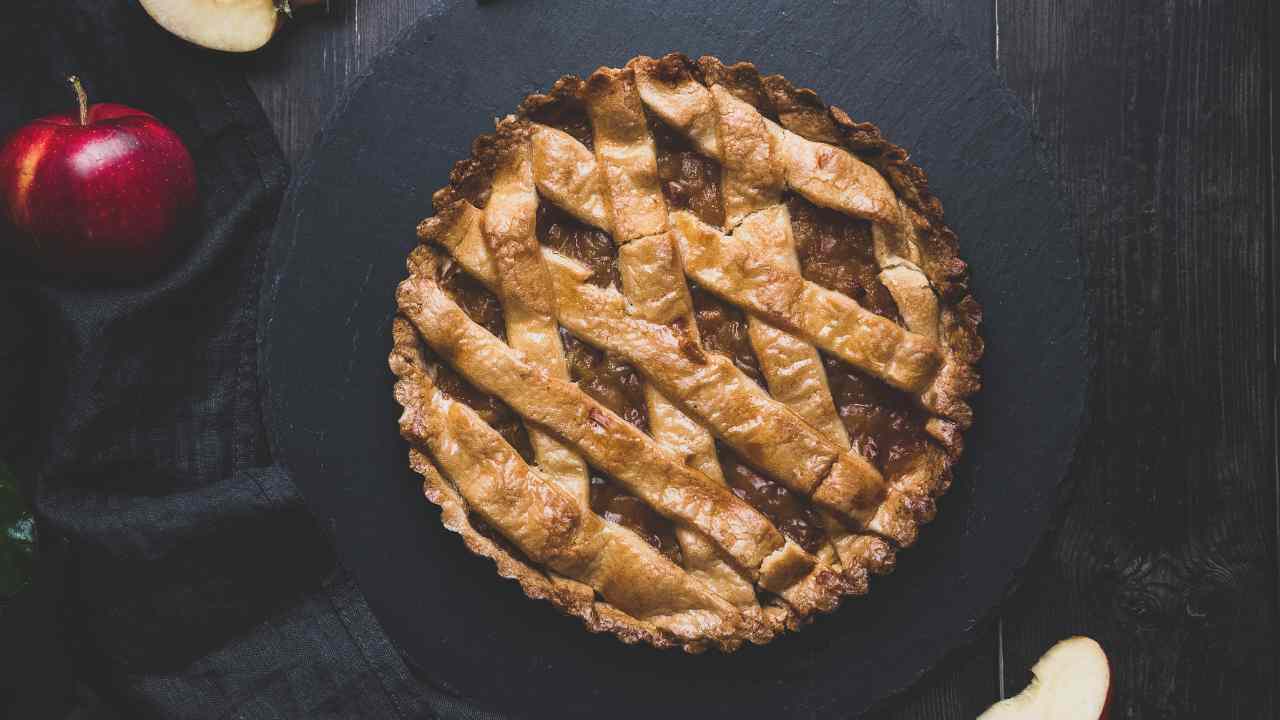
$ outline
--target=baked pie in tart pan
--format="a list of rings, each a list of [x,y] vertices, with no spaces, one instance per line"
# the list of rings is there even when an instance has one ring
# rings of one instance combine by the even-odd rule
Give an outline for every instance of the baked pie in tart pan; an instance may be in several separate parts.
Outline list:
[[[622,640],[695,651],[764,643],[873,588],[869,577],[887,573],[937,512],[973,417],[967,399],[979,388],[980,308],[968,290],[966,266],[922,170],[878,131],[777,75],[763,75],[752,65],[672,54],[560,79],[548,92],[529,96],[455,165],[407,260],[408,276],[397,288],[391,364],[410,464],[424,479],[426,496],[441,507],[443,524],[534,597]]]

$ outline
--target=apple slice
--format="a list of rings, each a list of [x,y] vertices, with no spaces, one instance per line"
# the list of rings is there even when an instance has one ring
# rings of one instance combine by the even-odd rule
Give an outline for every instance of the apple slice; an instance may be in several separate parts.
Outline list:
[[[1105,653],[1096,641],[1086,637],[1076,636],[1059,642],[1040,658],[1032,668],[1033,678],[1030,684],[1018,695],[995,704],[980,716],[977,720],[1098,720],[1107,716],[1110,687],[1110,669]]]
[[[192,43],[215,50],[230,52],[248,52],[259,49],[269,41],[291,12],[291,5],[295,7],[316,4],[322,0],[226,0],[141,0],[142,6],[155,21],[167,30]]]

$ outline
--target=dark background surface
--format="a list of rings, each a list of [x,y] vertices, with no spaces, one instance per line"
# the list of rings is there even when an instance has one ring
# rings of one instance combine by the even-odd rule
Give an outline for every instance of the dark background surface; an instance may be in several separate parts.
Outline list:
[[[1053,642],[1072,633],[1090,634],[1104,644],[1113,662],[1118,717],[1274,717],[1277,709],[1277,594],[1276,339],[1277,267],[1272,95],[1277,50],[1271,45],[1276,11],[1264,0],[923,0],[920,5],[990,61],[1034,116],[1085,248],[1098,366],[1089,391],[1090,420],[1069,479],[1074,486],[1054,533],[1042,544],[1018,587],[976,644],[953,655],[909,691],[872,715],[887,718],[972,718],[995,698],[1019,690],[1034,659]],[[334,2],[328,14],[299,23],[268,51],[248,61],[253,83],[292,160],[299,160],[345,84],[432,4],[403,0]]]

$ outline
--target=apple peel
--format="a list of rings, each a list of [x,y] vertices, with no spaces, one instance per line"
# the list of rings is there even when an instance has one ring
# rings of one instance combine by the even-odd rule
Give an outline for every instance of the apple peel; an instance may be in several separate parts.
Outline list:
[[[39,117],[14,130],[0,145],[0,223],[12,239],[11,247],[53,276],[83,278],[95,276],[116,281],[155,272],[185,245],[176,231],[197,205],[197,182],[193,158],[175,131],[145,112],[114,103],[91,104],[77,76],[67,78],[76,96],[76,111]]]

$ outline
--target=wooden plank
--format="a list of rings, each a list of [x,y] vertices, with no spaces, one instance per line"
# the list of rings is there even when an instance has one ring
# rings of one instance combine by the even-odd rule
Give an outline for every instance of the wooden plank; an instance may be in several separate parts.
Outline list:
[[[1264,47],[1270,48],[1267,95],[1268,192],[1269,238],[1267,245],[1270,256],[1269,268],[1270,300],[1267,315],[1270,319],[1271,347],[1270,389],[1268,393],[1271,398],[1271,459],[1276,501],[1274,509],[1274,542],[1277,580],[1275,601],[1276,615],[1280,619],[1280,319],[1280,248],[1276,247],[1280,239],[1280,150],[1276,145],[1280,137],[1280,117],[1277,113],[1277,87],[1280,83],[1280,11],[1280,5],[1273,2],[1267,6],[1268,17],[1264,25]],[[1276,662],[1272,686],[1280,689],[1280,662]]]
[[[1111,655],[1115,688],[1113,716],[1130,718],[1181,717],[1255,718],[1276,717],[1276,496],[1273,344],[1276,320],[1262,300],[1273,293],[1266,208],[1273,197],[1265,162],[1268,153],[1266,0],[1078,0],[1023,0],[999,3],[1000,66],[1012,88],[1031,107],[1060,175],[1085,246],[1099,363],[1090,399],[1091,421],[1071,476],[1076,487],[1056,533],[1039,554],[1005,611],[1006,680],[1013,693],[1026,683],[1028,666],[1054,642],[1077,632],[1096,637]]]
[[[1276,574],[1274,607],[1277,618],[1280,618],[1280,250],[1275,246],[1280,240],[1280,148],[1275,145],[1280,139],[1280,115],[1276,115],[1276,102],[1277,88],[1280,84],[1280,4],[1270,3],[1267,7],[1266,21],[1263,25],[1263,46],[1270,50],[1270,57],[1265,60],[1268,64],[1266,105],[1267,111],[1267,212],[1271,233],[1267,240],[1267,250],[1270,257],[1268,280],[1271,287],[1271,294],[1267,309],[1271,334],[1271,362],[1270,387],[1266,394],[1271,397],[1271,476],[1276,500],[1272,517],[1275,529],[1272,539],[1275,549],[1273,570]],[[1276,662],[1271,688],[1280,688],[1280,662]]]

